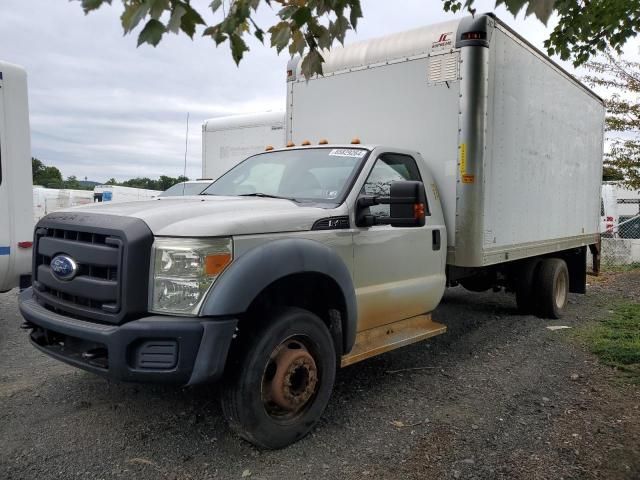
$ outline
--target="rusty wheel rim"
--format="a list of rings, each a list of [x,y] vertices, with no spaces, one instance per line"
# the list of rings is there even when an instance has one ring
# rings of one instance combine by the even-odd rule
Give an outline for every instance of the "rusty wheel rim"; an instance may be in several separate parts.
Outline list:
[[[303,339],[297,338],[289,338],[276,347],[271,354],[263,373],[262,382],[262,399],[267,413],[272,417],[285,420],[299,416],[311,405],[319,384],[319,372],[315,361]]]

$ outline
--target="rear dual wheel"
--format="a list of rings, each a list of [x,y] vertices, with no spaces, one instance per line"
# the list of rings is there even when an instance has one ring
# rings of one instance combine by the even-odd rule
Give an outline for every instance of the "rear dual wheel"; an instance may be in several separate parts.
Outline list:
[[[556,319],[561,317],[568,302],[569,286],[569,272],[565,261],[558,258],[546,258],[542,259],[531,259],[524,263],[519,273],[516,285],[516,299],[519,310],[523,313],[533,313],[542,318],[551,318]]]
[[[227,373],[221,399],[223,413],[233,430],[246,440],[262,448],[275,449],[284,447],[304,437],[319,420],[329,400],[334,384],[336,368],[336,356],[332,338],[326,326],[319,317],[308,311],[296,308],[286,308],[265,318],[261,326],[240,333],[242,343],[233,354],[231,367]]]

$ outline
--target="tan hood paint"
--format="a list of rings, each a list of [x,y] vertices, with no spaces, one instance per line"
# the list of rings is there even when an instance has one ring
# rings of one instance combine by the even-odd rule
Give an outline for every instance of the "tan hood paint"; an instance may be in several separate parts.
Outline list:
[[[193,196],[192,197],[164,198],[154,200],[111,204],[103,203],[73,208],[65,211],[79,211],[103,214],[135,217],[144,221],[156,236],[173,236],[196,237],[238,235],[310,230],[314,222],[319,219],[347,213],[335,211],[343,208],[327,209],[297,204],[288,200],[250,197]]]

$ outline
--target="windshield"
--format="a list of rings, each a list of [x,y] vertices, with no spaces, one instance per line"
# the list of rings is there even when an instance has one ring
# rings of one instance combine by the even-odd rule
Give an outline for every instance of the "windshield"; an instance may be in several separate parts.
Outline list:
[[[309,148],[260,154],[249,158],[235,167],[208,187],[202,194],[229,196],[269,196],[286,198],[301,202],[305,201],[338,204],[342,202],[352,181],[368,152],[364,149],[354,148],[343,149],[329,148]]]
[[[160,194],[159,197],[176,196],[183,196],[198,195],[209,185],[205,183],[187,183],[181,182],[171,187]]]

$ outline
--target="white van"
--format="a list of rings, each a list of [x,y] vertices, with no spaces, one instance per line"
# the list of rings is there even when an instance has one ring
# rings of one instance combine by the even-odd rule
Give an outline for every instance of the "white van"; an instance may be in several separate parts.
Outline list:
[[[27,87],[27,73],[20,67],[0,61],[0,292],[9,290],[21,284],[26,285],[30,277],[33,230],[32,177]]]

